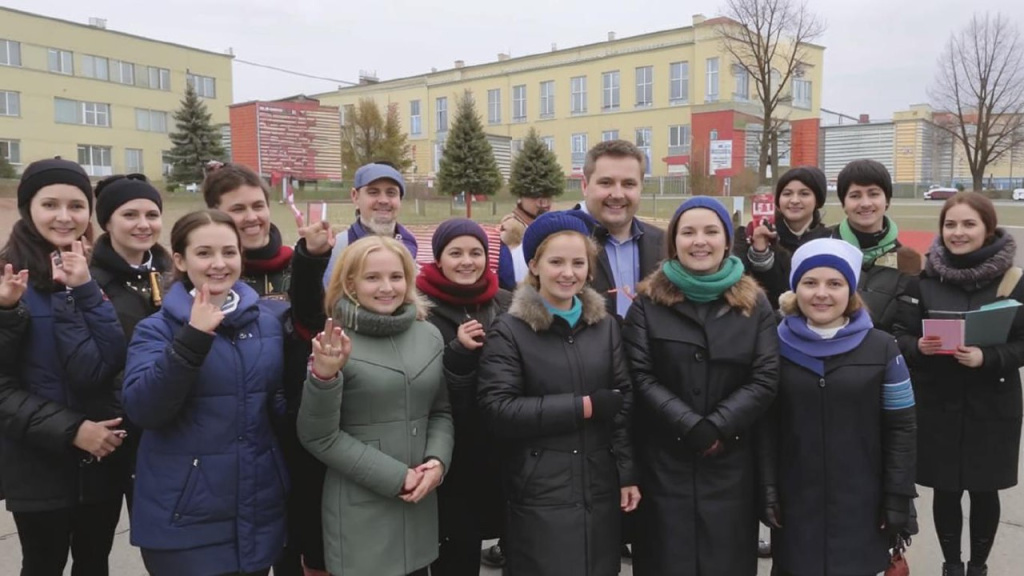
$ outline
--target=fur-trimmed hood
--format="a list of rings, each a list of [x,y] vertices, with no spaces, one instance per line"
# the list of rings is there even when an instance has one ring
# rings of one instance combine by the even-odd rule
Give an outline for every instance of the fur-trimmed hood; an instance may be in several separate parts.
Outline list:
[[[549,311],[537,289],[523,281],[517,288],[514,294],[508,314],[525,322],[536,332],[541,332],[550,329],[555,316]],[[596,324],[608,315],[605,299],[588,285],[579,295],[582,305],[581,321],[588,325]]]
[[[667,307],[671,307],[686,300],[684,293],[674,284],[668,278],[660,268],[648,276],[638,287],[638,293],[647,296],[657,304]],[[745,273],[738,282],[724,292],[724,297],[730,307],[741,309],[743,314],[749,316],[756,307],[758,298],[763,291],[756,281]]]

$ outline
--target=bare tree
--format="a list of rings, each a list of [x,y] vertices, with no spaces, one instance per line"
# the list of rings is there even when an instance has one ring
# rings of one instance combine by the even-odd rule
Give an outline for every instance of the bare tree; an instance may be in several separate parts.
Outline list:
[[[929,93],[936,108],[950,113],[938,115],[938,125],[953,137],[964,154],[972,175],[974,190],[981,190],[988,167],[1024,145],[1024,49],[1019,28],[1003,15],[976,14],[964,28],[952,34],[939,60],[938,73]]]
[[[767,168],[770,163],[773,168],[772,175],[778,177],[778,132],[788,118],[778,117],[779,106],[792,100],[788,89],[791,78],[803,76],[807,60],[806,53],[807,44],[820,37],[825,31],[825,22],[809,10],[805,2],[797,0],[727,0],[724,12],[725,19],[717,25],[716,31],[726,51],[734,60],[733,65],[745,71],[756,92],[757,100],[762,109],[758,177],[763,182],[768,183]]]

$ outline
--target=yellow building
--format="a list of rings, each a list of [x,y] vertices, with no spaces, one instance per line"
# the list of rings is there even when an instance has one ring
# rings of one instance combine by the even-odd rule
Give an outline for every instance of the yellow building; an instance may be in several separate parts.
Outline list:
[[[105,21],[94,19],[86,25],[0,7],[0,152],[18,169],[37,159],[56,156],[77,160],[94,177],[118,173],[142,172],[158,180],[167,169],[165,155],[172,148],[168,133],[174,129],[172,116],[184,94],[186,82],[192,83],[206,102],[214,124],[228,124],[228,107],[232,101],[232,56],[210,52],[105,29]]]
[[[336,105],[349,112],[361,98],[373,98],[382,109],[396,102],[412,148],[416,175],[435,174],[457,99],[466,90],[472,91],[487,134],[510,140],[513,155],[532,126],[559,157],[566,174],[580,175],[586,151],[600,140],[619,138],[633,141],[647,153],[651,176],[685,173],[692,159],[714,165],[719,176],[730,177],[757,163],[760,108],[751,81],[726,52],[714,31],[721,20],[695,15],[692,26],[618,39],[610,32],[607,41],[571,48],[514,58],[499,53],[496,61],[469,67],[459,59],[451,69],[382,82],[366,74],[359,85],[315,96],[325,105]],[[790,102],[777,112],[790,120],[785,149],[780,152],[781,165],[817,164],[823,47],[809,45],[801,76],[791,80]],[[349,177],[355,167],[344,167]]]

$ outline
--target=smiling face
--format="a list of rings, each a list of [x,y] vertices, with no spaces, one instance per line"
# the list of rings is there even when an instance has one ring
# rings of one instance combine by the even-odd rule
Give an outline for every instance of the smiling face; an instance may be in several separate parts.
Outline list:
[[[778,209],[792,230],[800,230],[810,223],[816,207],[816,199],[812,190],[800,180],[794,179],[785,186],[778,197]]]
[[[530,273],[535,276],[539,287],[537,292],[551,305],[560,309],[567,310],[571,308],[574,298],[583,288],[589,276],[589,259],[587,239],[579,233],[560,233],[550,236],[538,249],[534,258],[529,264]]]
[[[795,290],[799,310],[812,326],[825,329],[840,326],[845,322],[845,313],[849,304],[850,290],[848,283],[843,275],[838,270],[828,267],[819,267],[810,270],[802,276]]]
[[[863,233],[875,233],[881,231],[884,226],[884,217],[888,204],[884,191],[878,185],[867,185],[851,184],[843,201],[843,209],[852,228]]]
[[[391,315],[404,303],[407,291],[407,280],[402,259],[392,251],[378,248],[368,253],[361,269],[350,282],[349,292],[354,296],[359,305],[372,312],[383,315]]]
[[[261,248],[267,245],[270,239],[270,211],[266,196],[260,187],[247,185],[243,185],[233,190],[221,195],[216,208],[228,214],[235,223],[241,237],[243,248],[249,250]]]
[[[162,219],[159,207],[151,200],[140,198],[122,204],[111,216],[107,224],[106,228],[111,240],[111,244],[115,251],[131,264],[137,265],[141,263],[144,256],[158,241],[162,228]]]
[[[952,206],[946,212],[942,225],[942,241],[945,246],[952,254],[959,255],[968,254],[981,248],[984,244],[988,234],[980,214],[967,204],[961,203]]]
[[[224,224],[210,223],[195,228],[188,235],[185,253],[174,252],[173,257],[176,269],[185,274],[198,291],[205,285],[209,287],[210,293],[215,302],[225,298],[241,274],[242,260],[237,231]]]
[[[728,240],[723,224],[714,211],[704,208],[693,208],[682,213],[677,223],[675,241],[676,257],[686,270],[697,275],[706,275],[718,271],[726,255]]]
[[[84,235],[91,219],[87,195],[78,187],[66,184],[52,184],[39,189],[30,202],[30,215],[33,224],[42,237],[54,247],[66,248]]]
[[[466,235],[455,238],[446,245],[441,254],[438,264],[444,276],[449,280],[460,285],[471,285],[478,281],[486,269],[487,253],[480,241],[475,237]]]
[[[643,170],[639,160],[630,156],[616,156],[607,155],[597,158],[593,173],[583,183],[583,194],[587,211],[613,235],[620,238],[629,234],[633,219],[638,209],[643,181]]]
[[[389,235],[393,234],[399,211],[401,207],[401,190],[397,183],[389,179],[382,178],[374,181],[361,188],[352,190],[351,198],[359,212],[360,221],[375,234],[384,235]]]

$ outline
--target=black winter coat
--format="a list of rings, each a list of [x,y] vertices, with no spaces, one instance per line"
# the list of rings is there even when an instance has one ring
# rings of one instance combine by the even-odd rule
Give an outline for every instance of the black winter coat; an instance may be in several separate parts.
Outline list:
[[[720,299],[703,305],[684,300],[678,289],[660,272],[651,277],[628,312],[623,330],[636,394],[635,443],[642,501],[639,505],[633,567],[637,576],[753,576],[757,571],[758,511],[756,505],[756,462],[752,429],[770,405],[778,387],[778,342],[774,312],[754,280],[745,276],[730,290],[752,307],[749,315]],[[716,456],[700,457],[685,442],[692,429],[704,419],[713,424],[725,450]]]
[[[500,289],[495,298],[486,304],[478,306],[458,306],[427,297],[432,305],[428,321],[439,329],[445,344],[444,370],[455,430],[455,444],[450,471],[446,471],[445,480],[438,489],[440,536],[442,540],[462,541],[495,538],[501,535],[504,518],[504,500],[502,496],[500,478],[500,451],[496,449],[496,440],[486,432],[477,402],[477,370],[480,356],[479,351],[467,351],[457,341],[458,326],[471,319],[479,321],[486,332],[500,314],[507,310],[511,302],[511,293]]]
[[[778,239],[769,246],[774,256],[771,268],[767,270],[757,270],[751,263],[749,256],[749,250],[751,246],[751,239],[747,236],[745,227],[737,231],[732,253],[741,259],[747,272],[762,286],[773,309],[778,311],[779,305],[779,297],[789,290],[790,276],[792,269],[792,253],[803,244],[811,240],[830,237],[831,230],[820,223],[810,228],[802,236],[797,237],[787,230],[783,230],[784,224],[781,218],[777,216],[776,221],[780,231]]]
[[[914,484],[914,408],[891,411],[881,409],[887,364],[900,353],[892,336],[877,329],[870,331],[855,350],[825,359],[825,377],[782,357],[779,395],[760,428],[762,485],[776,486],[783,529],[773,530],[772,549],[776,568],[795,576],[868,575],[884,571],[889,561],[889,537],[880,528],[883,494],[911,497],[916,495]]]
[[[659,228],[636,219],[635,221],[642,233],[638,243],[639,265],[638,282],[656,269],[658,265],[666,256],[666,247],[665,232]],[[607,253],[604,247],[609,235],[608,231],[599,225],[594,231],[593,236],[601,248],[598,253],[597,266],[590,286],[605,298],[609,314],[615,315],[617,311],[617,294],[611,291],[617,288],[610,262]],[[635,292],[635,286],[628,287]]]
[[[507,500],[506,575],[511,576],[613,576],[620,569],[620,487],[635,485],[629,426],[633,395],[617,319],[607,313],[603,297],[589,287],[581,295],[584,313],[574,329],[561,318],[553,318],[535,289],[523,282],[516,291],[510,311],[496,320],[487,336],[479,367],[479,403],[487,425],[504,443],[503,476]],[[584,419],[582,397],[606,389],[619,389],[625,398],[621,409],[612,420]]]
[[[923,356],[916,345],[922,333],[921,319],[927,318],[927,310],[967,311],[995,301],[999,278],[976,290],[968,290],[924,272],[918,282],[911,283],[907,293],[918,300],[916,305],[906,304],[895,331],[902,351],[910,366],[917,404],[918,431],[918,460],[917,483],[945,491],[991,491],[1014,487],[1018,480],[1022,418],[1022,387],[1019,369],[1024,366],[1024,312],[1018,310],[1006,344],[982,347],[984,362],[980,368],[969,368],[960,364],[950,355]],[[1024,303],[1024,280],[1013,288],[1010,297]]]

